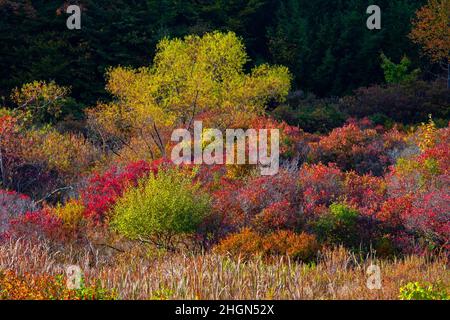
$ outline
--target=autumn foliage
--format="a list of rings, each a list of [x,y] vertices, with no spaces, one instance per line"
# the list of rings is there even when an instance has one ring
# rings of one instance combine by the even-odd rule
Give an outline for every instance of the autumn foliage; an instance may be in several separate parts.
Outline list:
[[[427,4],[417,11],[413,29],[410,34],[410,38],[415,42],[421,44],[424,52],[433,60],[436,62],[443,61],[450,64],[450,38],[448,22],[450,13],[450,5],[448,1],[442,0],[429,0]]]
[[[322,136],[306,134],[285,124],[259,118],[258,126],[281,127],[286,160],[277,176],[261,176],[254,170],[245,170],[236,175],[235,166],[181,166],[183,175],[209,197],[211,212],[203,217],[196,228],[191,229],[193,240],[209,248],[225,239],[241,239],[236,235],[263,238],[292,232],[292,236],[305,232],[316,235],[319,242],[345,245],[354,248],[367,248],[389,245],[396,253],[419,252],[447,249],[449,229],[448,215],[449,209],[448,187],[449,128],[438,129],[431,120],[410,133],[374,125],[367,119],[359,121],[351,120],[344,126]],[[102,171],[92,172],[80,177],[72,193],[66,193],[67,200],[54,204],[10,191],[1,191],[3,236],[54,239],[83,243],[86,232],[115,233],[109,226],[118,203],[122,203],[122,212],[129,212],[122,197],[132,194],[142,180],[152,175],[157,180],[159,171],[172,170],[170,162],[163,160],[149,162],[143,160],[127,164],[107,167]],[[23,131],[13,128],[17,125],[13,117],[3,117],[3,134],[22,139]],[[2,150],[4,155],[13,154],[6,144]],[[49,165],[58,158],[44,160]],[[273,249],[266,252],[288,252]],[[64,173],[61,165],[57,172]],[[172,230],[181,228],[165,226]],[[146,228],[136,225],[141,231]],[[4,166],[11,163],[4,161]]]
[[[263,236],[249,229],[243,229],[240,233],[231,235],[220,242],[214,250],[218,253],[229,254],[243,259],[247,259],[255,255],[263,257],[268,257],[276,255],[286,255],[295,260],[307,262],[312,260],[316,255],[319,249],[319,245],[314,235],[310,235],[305,233],[297,234],[290,231],[279,231]]]
[[[23,110],[0,111],[0,247],[23,241],[44,245],[57,256],[75,252],[76,259],[108,265],[110,259],[143,261],[143,265],[164,254],[209,253],[235,261],[257,258],[269,264],[283,256],[296,263],[314,263],[330,248],[340,248],[361,256],[402,257],[410,254],[448,256],[450,248],[450,126],[438,126],[430,115],[428,122],[409,127],[377,124],[365,117],[348,119],[342,126],[320,134],[306,133],[300,128],[269,117],[266,110],[285,99],[290,87],[290,74],[285,67],[264,64],[245,73],[246,55],[242,41],[233,33],[214,32],[205,35],[160,41],[152,66],[135,69],[124,67],[111,68],[107,73],[107,88],[114,98],[110,103],[101,103],[87,110],[84,119],[78,123],[82,130],[64,130],[52,124],[58,117],[69,90],[54,83],[34,82],[13,91],[13,97]],[[221,129],[229,128],[280,129],[280,164],[278,173],[270,176],[261,175],[258,165],[176,165],[165,157],[171,151],[170,133],[177,128],[191,130],[194,119]],[[0,269],[0,299],[78,299],[113,298],[114,294],[91,281],[80,291],[66,289],[63,284],[64,276],[20,272]],[[163,290],[155,296],[170,295]]]

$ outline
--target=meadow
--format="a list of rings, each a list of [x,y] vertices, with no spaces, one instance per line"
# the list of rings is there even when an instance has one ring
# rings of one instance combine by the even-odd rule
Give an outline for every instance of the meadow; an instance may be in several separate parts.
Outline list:
[[[0,268],[14,271],[1,271],[0,282],[3,288],[1,298],[6,299],[62,299],[66,298],[81,299],[154,299],[158,300],[175,299],[191,300],[202,299],[241,299],[245,300],[264,299],[295,299],[299,300],[322,299],[368,299],[372,300],[421,299],[442,299],[446,297],[446,289],[449,285],[449,280],[446,257],[431,259],[426,257],[408,256],[401,259],[381,260],[368,256],[358,256],[342,247],[323,251],[315,264],[305,264],[294,261],[287,257],[274,258],[269,262],[257,257],[248,260],[234,259],[227,255],[205,254],[167,254],[151,257],[137,257],[128,253],[113,259],[100,258],[88,252],[50,252],[48,244],[32,244],[22,241],[8,243],[0,249]],[[63,280],[56,286],[58,276],[63,276],[66,282],[66,265],[74,263],[82,266],[85,277],[85,288],[68,294]],[[367,286],[367,268],[375,263],[382,269],[382,288],[378,290],[370,290]]]

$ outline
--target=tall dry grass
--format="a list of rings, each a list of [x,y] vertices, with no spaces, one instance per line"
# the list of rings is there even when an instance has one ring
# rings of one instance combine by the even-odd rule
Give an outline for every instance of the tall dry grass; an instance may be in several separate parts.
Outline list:
[[[148,256],[132,252],[109,255],[101,254],[91,248],[56,250],[48,243],[33,244],[25,241],[17,241],[0,244],[0,270],[12,270],[20,274],[26,273],[39,274],[64,274],[67,265],[75,264],[81,267],[87,280],[99,279],[106,288],[115,289],[121,299],[397,299],[400,287],[411,281],[427,282],[446,288],[450,288],[450,276],[445,257],[430,259],[425,257],[413,256],[390,261],[376,259],[372,257],[358,257],[343,248],[323,251],[315,264],[307,264],[297,263],[283,257],[267,261],[257,258],[245,261],[224,256],[209,254],[186,255],[180,254],[164,254]],[[368,277],[366,270],[372,264],[378,265],[381,270],[382,287],[378,290],[369,290],[366,285]]]

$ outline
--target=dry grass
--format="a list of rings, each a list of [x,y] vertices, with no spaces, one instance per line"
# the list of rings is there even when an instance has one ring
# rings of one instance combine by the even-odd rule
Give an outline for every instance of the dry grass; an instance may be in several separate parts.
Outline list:
[[[0,244],[0,270],[13,270],[19,274],[27,272],[34,274],[63,274],[67,265],[76,264],[82,268],[87,279],[100,279],[103,285],[117,291],[121,299],[397,299],[400,287],[411,281],[427,282],[446,288],[450,288],[450,278],[446,258],[427,259],[423,257],[413,256],[394,261],[380,260],[369,257],[359,258],[342,248],[326,251],[322,253],[316,264],[310,265],[296,263],[281,257],[270,262],[255,258],[248,261],[234,260],[224,256],[208,254],[189,255],[175,254],[165,254],[146,257],[133,253],[124,253],[111,256],[101,255],[90,250],[69,250],[59,251],[52,249],[48,243],[32,244],[22,241]],[[382,288],[378,290],[369,290],[366,285],[367,279],[366,270],[370,264],[377,264],[381,269]]]

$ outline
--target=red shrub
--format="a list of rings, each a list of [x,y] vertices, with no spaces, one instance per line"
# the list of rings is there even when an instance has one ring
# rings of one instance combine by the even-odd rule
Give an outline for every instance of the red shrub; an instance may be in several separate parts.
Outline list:
[[[299,156],[303,161],[306,157],[309,149],[308,142],[314,139],[313,135],[306,133],[298,127],[289,125],[285,122],[279,122],[271,118],[265,117],[259,117],[251,123],[250,128],[257,129],[280,129],[280,156],[284,158],[293,158]]]
[[[295,210],[288,201],[282,199],[282,201],[274,203],[263,209],[260,213],[255,216],[254,224],[256,228],[262,232],[266,232],[271,231],[282,229],[294,229],[299,223],[299,217],[295,215]]]
[[[227,165],[215,165],[202,165],[198,166],[194,165],[190,165],[190,169],[195,171],[194,182],[200,183],[203,189],[207,192],[211,193],[227,187],[228,186],[234,186],[235,180],[227,176]]]
[[[418,156],[417,160],[420,165],[427,165],[427,162],[431,160],[436,162],[436,166],[435,170],[441,174],[450,174],[450,140],[445,141],[447,142],[442,142],[431,148],[426,150]]]
[[[261,176],[248,178],[244,186],[242,181],[238,181],[214,193],[214,210],[216,214],[221,217],[221,224],[222,234],[232,231],[236,231],[244,227],[254,226],[256,222],[255,217],[266,209],[278,203],[278,210],[280,207],[280,203],[285,203],[290,204],[291,208],[284,213],[294,215],[294,217],[285,217],[287,222],[297,220],[295,215],[297,211],[293,209],[299,206],[297,198],[298,192],[298,184],[294,176],[288,172],[283,171],[273,176]]]
[[[413,154],[400,159],[386,177],[389,198],[383,205],[377,216],[387,228],[386,232],[391,233],[397,245],[405,252],[411,253],[429,249],[444,248],[449,249],[450,219],[450,199],[448,190],[450,186],[449,161],[449,151],[448,128],[434,131],[430,126],[423,126],[427,132],[418,132],[423,136],[415,137],[423,151],[419,155]]]
[[[29,211],[34,210],[35,206],[31,199],[27,196],[12,191],[0,190],[0,236],[8,232],[9,226],[10,221],[15,218],[19,217]]]
[[[52,213],[50,209],[46,208],[40,210],[26,213],[18,218],[11,220],[11,236],[16,238],[21,237],[32,239],[36,239],[45,238],[58,241],[62,241],[66,239],[67,235],[63,227],[63,221]]]
[[[152,163],[148,163],[144,161],[139,161],[131,164],[122,169],[122,170],[116,167],[112,167],[106,172],[102,174],[97,173],[90,177],[86,188],[81,191],[81,197],[86,207],[85,216],[97,222],[103,222],[107,212],[116,201],[118,197],[122,195],[126,188],[137,183],[138,180],[151,172],[157,173],[158,167],[164,161],[156,161]]]
[[[318,214],[321,212],[332,203],[338,200],[343,194],[344,175],[338,167],[334,164],[324,165],[320,163],[315,165],[304,165],[299,172],[299,180],[302,192],[303,192],[303,204],[305,212],[308,215]]]
[[[264,176],[253,178],[248,181],[246,186],[242,188],[237,198],[240,206],[247,216],[253,217],[264,209],[273,204],[284,200],[295,205],[296,200],[295,197],[298,191],[297,184],[294,177],[288,172],[280,172],[279,174],[272,176]]]
[[[379,212],[377,213],[377,217],[391,232],[399,229],[403,224],[403,217],[409,215],[411,211],[412,207],[412,196],[406,196],[405,197],[391,198],[385,201],[382,205]]]
[[[392,160],[387,149],[387,145],[385,139],[393,139],[388,135],[383,135],[380,128],[369,128],[371,123],[367,120],[357,123],[353,121],[341,128],[336,128],[327,136],[322,137],[318,143],[313,145],[314,149],[311,156],[314,160],[326,163],[332,162],[337,164],[339,168],[346,171],[350,170],[354,170],[360,174],[371,173],[377,176],[381,176],[389,165],[392,164]],[[398,147],[391,140],[390,148]]]
[[[386,176],[386,180],[388,184],[390,197],[400,197],[411,194],[420,194],[436,190],[444,190],[450,188],[450,141],[448,138],[449,127],[435,132],[437,143],[426,149],[418,155],[413,155],[408,157],[400,158],[397,162],[395,166],[392,166],[390,171]]]
[[[210,216],[214,223],[214,229],[216,227],[217,237],[221,237],[223,235],[236,230],[240,224],[242,226],[243,214],[237,199],[243,184],[243,181],[235,181],[232,183],[227,185],[213,193],[213,215]],[[212,221],[208,222],[212,224]]]
[[[383,178],[371,176],[372,175],[359,175],[354,172],[350,172],[345,175],[344,187],[345,191],[346,202],[353,207],[358,209],[359,212],[364,216],[373,216],[378,212],[383,202],[386,198],[386,185]]]
[[[404,252],[417,252],[419,247],[423,249],[443,248],[450,249],[450,197],[446,188],[442,190],[435,190],[423,193],[418,192],[400,197],[388,199],[383,205],[377,215],[385,227],[385,232],[393,235],[399,248]]]
[[[421,238],[425,240],[427,244],[436,247],[444,246],[446,249],[450,249],[450,195],[448,194],[448,190],[438,190],[427,193],[416,198],[410,211],[403,212],[403,219],[406,230],[415,233]]]

